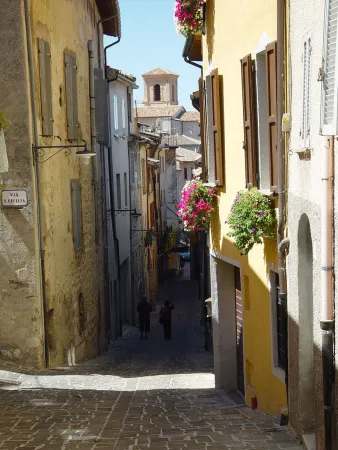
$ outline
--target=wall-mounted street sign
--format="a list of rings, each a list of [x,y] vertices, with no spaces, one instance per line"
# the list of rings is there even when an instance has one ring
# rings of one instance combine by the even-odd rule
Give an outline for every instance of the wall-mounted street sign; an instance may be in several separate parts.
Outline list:
[[[24,207],[28,205],[28,199],[27,190],[23,189],[17,189],[13,190],[2,190],[1,195],[1,201],[2,207],[13,208],[20,208]]]

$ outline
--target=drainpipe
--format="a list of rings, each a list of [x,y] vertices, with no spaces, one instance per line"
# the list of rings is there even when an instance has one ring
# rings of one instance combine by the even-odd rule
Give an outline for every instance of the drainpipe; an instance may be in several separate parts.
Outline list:
[[[322,356],[323,378],[324,418],[325,449],[330,450],[336,446],[333,443],[334,427],[333,423],[334,415],[334,405],[333,401],[335,379],[334,368],[334,328],[333,293],[333,190],[333,165],[334,143],[334,138],[333,136],[328,139],[328,145],[324,146],[321,153],[322,163],[321,228],[321,290],[322,294],[321,301],[321,320],[320,324],[322,332]]]
[[[40,259],[40,269],[41,273],[40,282],[40,287],[42,295],[43,325],[44,334],[43,338],[44,344],[44,357],[45,367],[48,367],[49,363],[49,357],[47,317],[47,304],[45,284],[45,253],[43,237],[42,217],[43,215],[41,201],[41,181],[39,164],[35,159],[35,153],[33,153],[33,163],[35,168],[37,197],[38,230]],[[33,128],[34,145],[39,145],[39,140],[37,120],[37,114],[35,98],[35,79],[31,35],[29,0],[24,0],[26,34],[29,75],[30,89],[30,97]]]
[[[100,28],[100,24],[101,24],[109,20],[111,20],[117,17],[116,13],[115,15],[110,16],[102,19],[97,22],[97,31],[98,49],[98,67],[101,68],[101,43]]]
[[[120,41],[121,39],[119,36],[118,39],[104,48],[104,65],[105,77],[107,80],[107,50],[113,46],[117,45]]]
[[[286,337],[286,342],[284,343],[285,365],[285,381],[288,401],[288,328],[287,303],[286,269],[285,258],[285,254],[281,244],[284,240],[285,220],[285,158],[284,143],[282,131],[282,118],[284,111],[284,42],[285,12],[285,0],[278,0],[277,5],[277,141],[278,163],[278,228],[277,232],[278,252],[279,293],[279,298],[282,306],[283,316],[282,323],[284,334]]]
[[[202,73],[203,67],[203,66],[192,61],[190,59],[188,56],[185,56],[184,59],[185,62],[196,67],[200,69]]]

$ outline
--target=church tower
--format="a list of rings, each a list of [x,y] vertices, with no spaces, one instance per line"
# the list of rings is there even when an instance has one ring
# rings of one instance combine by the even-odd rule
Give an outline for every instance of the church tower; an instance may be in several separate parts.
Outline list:
[[[144,80],[144,100],[143,102],[145,106],[163,106],[178,105],[178,79],[179,75],[161,67],[159,67],[143,74],[142,76]]]

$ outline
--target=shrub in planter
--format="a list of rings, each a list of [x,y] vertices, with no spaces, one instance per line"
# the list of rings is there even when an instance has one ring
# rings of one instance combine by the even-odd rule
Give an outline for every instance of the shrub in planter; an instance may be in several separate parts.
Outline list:
[[[242,255],[247,254],[255,244],[262,243],[264,238],[275,238],[277,222],[275,217],[274,202],[260,192],[255,187],[248,190],[239,191],[236,196],[226,223],[228,223],[230,230],[227,234],[233,238],[236,246],[241,252]]]
[[[215,195],[215,189],[203,185],[202,181],[199,179],[195,179],[187,182],[182,191],[182,198],[181,202],[178,206],[178,213],[182,218],[185,230],[194,232],[206,230],[208,229],[210,221],[210,216],[213,209],[212,203]]]
[[[176,25],[177,32],[187,38],[191,35],[200,32],[202,29],[202,6],[207,0],[176,0],[175,3],[174,14]]]

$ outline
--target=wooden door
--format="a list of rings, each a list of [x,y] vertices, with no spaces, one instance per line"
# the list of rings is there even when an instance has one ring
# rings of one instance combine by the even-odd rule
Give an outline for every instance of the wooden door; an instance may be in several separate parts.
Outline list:
[[[238,390],[244,394],[245,393],[244,382],[244,371],[243,348],[243,305],[241,289],[241,284],[240,269],[234,266],[235,291],[236,313],[236,335],[237,357],[237,384]]]

